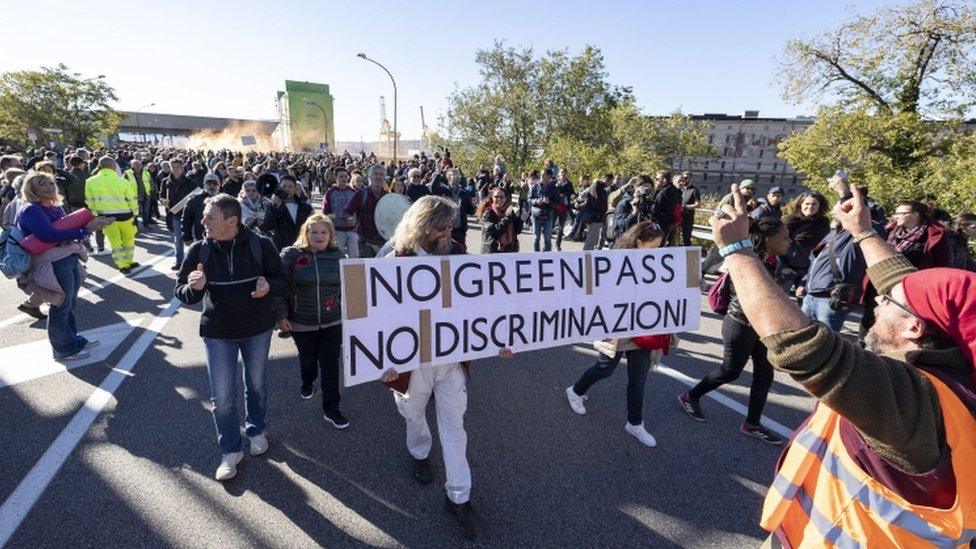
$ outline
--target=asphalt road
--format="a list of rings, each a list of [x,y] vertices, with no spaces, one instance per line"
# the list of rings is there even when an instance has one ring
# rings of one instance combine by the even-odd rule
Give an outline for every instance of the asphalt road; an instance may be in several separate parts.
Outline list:
[[[104,343],[93,363],[62,371],[51,360],[43,323],[19,316],[15,306],[24,298],[12,281],[0,281],[0,441],[0,543],[15,547],[110,546],[410,546],[486,546],[741,547],[758,545],[765,536],[757,524],[762,500],[780,450],[738,433],[751,378],[748,369],[737,382],[719,391],[725,401],[703,400],[708,422],[695,423],[679,409],[674,397],[720,362],[719,317],[704,312],[701,331],[685,334],[677,353],[665,359],[666,368],[648,376],[644,419],[659,446],[646,449],[625,432],[625,368],[590,390],[585,417],[570,412],[563,392],[596,358],[589,342],[475,363],[469,383],[468,454],[473,474],[472,501],[486,523],[478,542],[463,542],[443,508],[443,473],[438,444],[434,442],[435,485],[420,487],[410,477],[403,422],[387,389],[372,382],[342,392],[342,407],[352,427],[340,433],[322,420],[319,393],[312,401],[300,401],[297,356],[292,340],[273,338],[269,371],[269,452],[260,458],[246,457],[236,478],[224,484],[211,479],[219,460],[211,414],[202,340],[198,336],[199,310],[173,305],[168,233],[154,229],[139,236],[137,261],[159,265],[128,277],[117,275],[107,255],[90,259],[88,284],[98,291],[84,295],[76,312],[80,330],[95,330]],[[778,373],[765,417],[790,429],[797,427],[814,403],[793,381]],[[480,233],[472,228],[467,242],[474,251],[480,247]],[[527,232],[522,249],[532,249]]]

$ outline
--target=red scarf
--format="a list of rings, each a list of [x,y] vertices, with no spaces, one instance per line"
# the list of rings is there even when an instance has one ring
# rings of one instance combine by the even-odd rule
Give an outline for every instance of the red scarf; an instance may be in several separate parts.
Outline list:
[[[934,268],[916,272],[904,278],[903,285],[909,307],[929,324],[934,326],[946,337],[960,347],[972,367],[976,358],[976,273],[950,268]],[[976,380],[976,369],[974,369],[974,380]]]

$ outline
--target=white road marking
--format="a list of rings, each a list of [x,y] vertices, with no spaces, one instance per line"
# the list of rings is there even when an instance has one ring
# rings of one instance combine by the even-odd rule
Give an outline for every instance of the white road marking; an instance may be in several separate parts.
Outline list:
[[[177,271],[173,271],[170,265],[165,264],[161,261],[158,261],[144,269],[136,275],[131,277],[133,280],[137,280],[159,276],[171,276],[175,278]]]
[[[720,389],[706,393],[708,397],[736,412],[745,417],[747,414],[747,407],[724,394],[723,395]],[[681,372],[665,366],[659,365],[656,371],[661,374],[665,375],[690,387],[697,385],[698,381]],[[764,426],[783,437],[787,439],[791,438],[795,429],[786,426],[778,422],[763,415],[761,421]],[[575,345],[571,348],[576,351],[594,356],[598,355],[598,351],[578,345]]]
[[[181,303],[174,297],[165,309],[159,313],[120,360],[114,369],[95,390],[65,428],[0,507],[0,547],[5,546],[61,467],[130,372],[163,329]]]
[[[53,358],[50,343],[45,339],[0,349],[0,388],[18,384],[23,382],[104,361],[131,332],[136,327],[143,323],[142,317],[82,332],[81,335],[92,341],[99,341],[100,345],[89,350],[91,356],[86,359],[64,362],[58,362]]]
[[[133,278],[134,274],[127,275],[119,273],[111,278],[84,288],[78,293],[78,298],[83,298],[96,293],[109,286],[113,285],[126,278]],[[174,254],[174,250],[170,250],[162,254],[155,256],[133,271],[136,276],[153,265]],[[32,317],[26,314],[22,313],[0,321],[0,329],[15,324]]]

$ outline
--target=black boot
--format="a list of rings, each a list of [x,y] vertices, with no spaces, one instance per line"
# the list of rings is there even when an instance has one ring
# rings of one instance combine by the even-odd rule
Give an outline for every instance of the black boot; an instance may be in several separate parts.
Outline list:
[[[481,520],[471,505],[470,501],[460,504],[456,504],[446,497],[445,502],[445,509],[455,518],[459,525],[462,536],[470,540],[476,538],[481,524]]]
[[[429,457],[422,459],[413,458],[413,478],[422,485],[429,485],[433,480],[433,473]]]

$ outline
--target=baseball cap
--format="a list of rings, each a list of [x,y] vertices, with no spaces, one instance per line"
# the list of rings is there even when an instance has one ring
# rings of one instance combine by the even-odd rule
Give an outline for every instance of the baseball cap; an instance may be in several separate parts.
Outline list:
[[[205,183],[209,181],[220,181],[220,179],[216,174],[212,173],[209,173],[205,175],[204,180]]]
[[[769,194],[785,194],[784,188],[777,186],[770,188]]]
[[[754,188],[755,184],[753,180],[749,179],[745,179],[741,181],[739,185],[740,189],[747,188]]]

